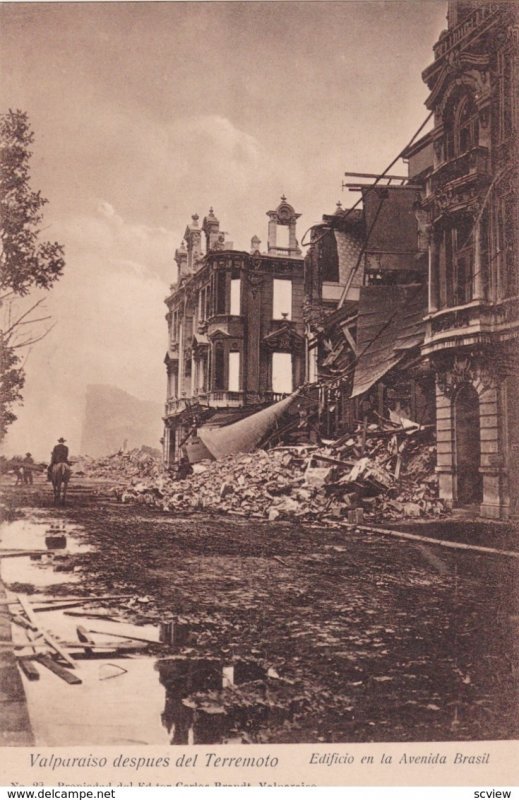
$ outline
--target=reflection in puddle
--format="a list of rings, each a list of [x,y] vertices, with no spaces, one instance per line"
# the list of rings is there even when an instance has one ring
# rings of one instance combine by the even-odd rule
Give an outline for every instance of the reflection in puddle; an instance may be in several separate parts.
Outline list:
[[[156,678],[153,667],[154,658],[112,658],[109,663],[95,659],[79,661],[75,671],[82,681],[82,685],[69,685],[43,667],[39,669],[40,681],[30,682],[23,676],[30,717],[36,743],[42,746],[60,746],[134,744],[167,745],[167,735],[161,724],[161,711],[163,703],[163,690]]]
[[[63,583],[74,583],[79,578],[74,573],[74,565],[68,556],[89,552],[92,548],[81,541],[82,528],[67,523],[62,520],[53,518],[42,520],[32,513],[29,517],[3,523],[0,527],[0,541],[2,549],[21,551],[28,550],[28,555],[2,559],[0,565],[2,579],[5,584],[28,585],[41,588]],[[49,564],[53,569],[48,569]]]
[[[253,662],[237,662],[233,664],[225,664],[218,659],[175,656],[159,660],[156,665],[160,678],[160,682],[166,689],[165,707],[161,717],[164,726],[170,735],[170,744],[214,744],[224,742],[232,733],[236,720],[223,705],[222,691],[231,687],[256,681],[264,681],[267,673],[261,666]],[[211,693],[205,696],[197,696],[197,693]]]
[[[92,549],[82,543],[82,529],[52,518],[44,524],[35,516],[5,524],[0,530],[1,548],[27,551],[27,555],[0,560],[1,579],[16,592],[30,592],[30,604],[39,622],[74,659],[75,667],[63,671],[80,680],[75,683],[66,680],[45,643],[28,634],[24,626],[13,624],[13,639],[20,655],[31,659],[39,674],[39,680],[30,680],[30,670],[23,673],[23,680],[36,744],[46,746],[132,744],[210,744],[228,741],[258,712],[257,696],[266,691],[267,671],[254,662],[240,661],[229,663],[219,658],[202,658],[177,655],[157,660],[145,652],[145,642],[179,651],[191,642],[190,625],[180,621],[138,626],[125,622],[114,608],[104,608],[94,600],[68,604],[66,595],[53,606],[46,597],[44,589],[54,584],[73,583],[78,580],[71,555]],[[247,711],[228,702],[228,693],[236,692],[238,686],[251,693]],[[125,655],[116,647],[118,639],[132,638],[136,651]],[[37,658],[45,654],[52,668]],[[105,642],[112,642],[104,649],[99,649]],[[87,641],[93,648],[81,647]]]

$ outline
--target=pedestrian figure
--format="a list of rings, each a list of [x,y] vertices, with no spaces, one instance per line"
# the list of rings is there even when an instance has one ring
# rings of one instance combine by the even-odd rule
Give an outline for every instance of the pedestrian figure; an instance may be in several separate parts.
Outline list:
[[[27,452],[23,460],[22,471],[22,475],[24,484],[29,485],[33,485],[33,471],[32,467],[34,463],[31,453]]]
[[[188,458],[185,455],[180,458],[177,469],[177,480],[183,480],[193,473],[193,470]]]

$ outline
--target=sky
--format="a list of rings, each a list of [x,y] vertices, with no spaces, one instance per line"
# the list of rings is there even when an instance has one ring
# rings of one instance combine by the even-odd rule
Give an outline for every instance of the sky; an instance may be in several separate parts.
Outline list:
[[[298,238],[325,213],[333,213],[338,200],[347,208],[358,197],[341,188],[345,171],[380,173],[407,143],[428,114],[423,104],[428,94],[420,74],[432,60],[432,46],[446,25],[445,0],[343,0],[339,2],[239,2],[0,3],[0,113],[14,107],[27,111],[35,136],[31,166],[31,185],[46,197],[43,238],[64,243],[66,255],[65,275],[46,296],[44,307],[54,326],[48,335],[25,354],[26,383],[23,402],[3,448],[9,454],[30,451],[45,459],[58,436],[66,437],[73,453],[79,449],[86,385],[93,383],[110,383],[142,399],[164,402],[166,389],[164,358],[167,342],[164,300],[176,275],[174,252],[193,213],[203,218],[211,205],[234,246],[245,250],[256,233],[266,248],[267,211],[276,207],[283,192],[299,213]],[[402,163],[392,170],[402,175]]]

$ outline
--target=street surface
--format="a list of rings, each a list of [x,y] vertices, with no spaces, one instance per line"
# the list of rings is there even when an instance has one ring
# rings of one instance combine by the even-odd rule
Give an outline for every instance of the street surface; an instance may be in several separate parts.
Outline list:
[[[206,728],[196,741],[307,742],[481,740],[519,737],[517,702],[517,559],[452,550],[368,533],[233,517],[166,514],[136,505],[121,505],[93,482],[73,480],[66,509],[52,506],[50,486],[40,480],[32,487],[3,486],[12,518],[37,512],[76,527],[75,535],[83,545],[71,552],[73,593],[96,595],[130,592],[143,601],[115,607],[132,623],[157,627],[160,621],[180,618],[190,635],[182,648],[170,648],[169,653],[184,653],[201,674],[214,663],[246,665],[247,679],[222,691],[211,680],[198,682],[191,675],[182,688],[159,666],[160,684],[171,689],[161,725],[177,725],[173,742],[183,742],[182,698],[204,711]],[[47,592],[71,594],[71,586],[56,575]],[[6,589],[31,594],[35,587],[11,577]],[[156,671],[142,677],[142,703],[146,703],[147,681],[159,682]],[[217,711],[225,707],[225,722]]]

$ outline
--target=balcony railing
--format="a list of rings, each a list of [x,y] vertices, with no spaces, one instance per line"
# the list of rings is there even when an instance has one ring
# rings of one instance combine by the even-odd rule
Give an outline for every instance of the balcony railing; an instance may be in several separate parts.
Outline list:
[[[433,193],[447,184],[453,181],[461,179],[468,176],[481,178],[490,177],[490,162],[488,149],[486,147],[476,146],[464,153],[455,157],[451,158],[440,165],[430,176],[430,191]]]
[[[517,328],[519,321],[519,298],[514,297],[497,303],[481,300],[474,300],[465,305],[436,311],[427,318],[427,328],[422,353],[427,356],[430,352],[452,346],[453,339],[462,341],[464,346],[479,343],[490,343],[493,336],[507,336],[510,331]]]
[[[197,390],[192,397],[174,398],[169,398],[166,403],[165,408],[165,414],[170,415],[179,413],[190,406],[199,404],[211,408],[237,408],[252,405],[271,404],[279,401],[289,396],[288,394],[269,391],[260,393],[237,391],[218,390],[204,391]]]
[[[435,59],[441,58],[447,52],[451,50],[454,46],[484,23],[487,19],[499,9],[499,3],[484,3],[471,14],[443,35],[437,43],[433,47]]]

